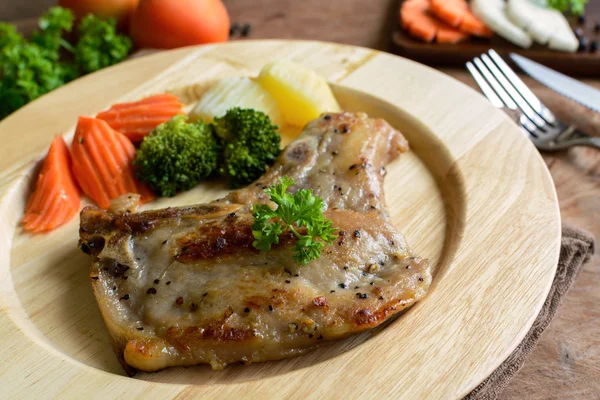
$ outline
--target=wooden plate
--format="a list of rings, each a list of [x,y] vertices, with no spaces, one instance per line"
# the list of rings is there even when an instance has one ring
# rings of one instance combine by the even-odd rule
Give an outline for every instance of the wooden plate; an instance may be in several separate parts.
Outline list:
[[[180,49],[133,60],[81,79],[30,104],[1,123],[0,196],[0,372],[3,396],[55,398],[178,397],[332,398],[365,397],[447,398],[463,396],[493,371],[519,343],[538,314],[552,281],[559,254],[560,222],[555,190],[549,174],[538,152],[506,115],[494,109],[481,95],[445,75],[408,60],[368,49],[318,42],[280,41],[251,41]],[[385,186],[393,220],[419,254],[430,258],[435,269],[434,285],[426,298],[387,326],[289,360],[230,367],[217,373],[206,366],[179,368],[127,378],[117,361],[91,291],[88,275],[89,259],[76,248],[78,220],[49,234],[33,236],[23,233],[18,225],[36,165],[54,135],[71,130],[78,115],[91,115],[118,101],[166,91],[174,92],[192,102],[210,79],[236,75],[255,75],[266,61],[290,57],[316,70],[331,81],[342,107],[384,118],[405,133],[414,150],[390,166]],[[208,201],[227,192],[223,185],[207,183],[176,198],[158,200],[152,207]]]

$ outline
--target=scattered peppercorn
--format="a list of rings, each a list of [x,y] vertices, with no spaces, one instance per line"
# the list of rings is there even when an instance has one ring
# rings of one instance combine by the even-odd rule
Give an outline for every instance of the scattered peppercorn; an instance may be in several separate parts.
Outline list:
[[[369,297],[368,296],[366,293],[357,293],[356,296],[361,299],[365,299]]]
[[[158,284],[160,282],[159,279],[155,279],[154,282],[154,284]]]
[[[379,296],[379,300],[383,300],[384,299],[383,296]]]
[[[289,280],[285,280],[285,283],[289,284],[292,282]]]
[[[227,215],[227,216],[231,218],[235,217],[236,215],[236,213],[234,212],[230,213]]]
[[[252,28],[250,24],[246,23],[248,24],[244,24],[241,30],[241,36],[244,37],[248,36],[251,32]]]
[[[119,299],[121,300],[129,300],[130,298],[129,294],[125,294],[124,296]]]
[[[330,293],[335,293],[335,290],[331,290]]]
[[[151,288],[149,288],[146,293],[149,294],[156,294],[157,292],[157,290],[153,287]]]
[[[330,120],[331,119],[331,115],[327,114],[324,116],[325,121],[326,120]]]
[[[208,294],[208,292],[204,292],[206,293],[203,293],[202,297],[206,297]]]
[[[353,237],[360,238],[361,236],[361,234],[359,230],[357,230],[359,229],[355,230],[353,234],[355,236]]]
[[[578,50],[580,51],[584,51],[587,49],[588,43],[588,38],[584,36],[585,37],[581,37],[579,41],[579,45]]]
[[[422,282],[423,281],[425,280],[421,277],[419,277],[418,280]]]
[[[332,156],[336,156],[340,153],[338,151],[334,151],[330,154],[334,155]]]
[[[340,283],[338,286],[343,289],[346,289],[347,287],[348,286],[344,283]]]
[[[595,25],[594,30],[597,34],[598,33],[600,32],[600,22],[597,22]]]
[[[250,311],[250,310],[247,306],[244,310],[245,313],[249,313]]]
[[[584,16],[583,14],[578,16],[578,23],[583,24],[585,24],[586,20],[585,14]]]
[[[308,336],[309,338],[313,338],[314,336],[314,334],[309,334]]]
[[[576,28],[574,32],[575,32],[576,37],[579,39],[584,36],[584,32],[582,28],[581,27],[577,27],[579,28]]]
[[[163,245],[167,243],[167,240],[164,240],[162,243]]]
[[[344,266],[343,269],[344,270],[348,270],[348,266]]]
[[[145,329],[142,327],[137,327],[137,330],[142,331]]]
[[[318,340],[322,340],[323,338],[323,336],[322,335],[318,335],[320,336],[316,339]]]
[[[591,42],[590,47],[590,52],[596,52],[598,49],[599,45],[598,40],[595,40]]]
[[[232,36],[236,35],[239,31],[240,33],[241,28],[240,24],[236,23],[235,23],[230,26],[229,35]]]
[[[370,285],[373,286],[374,284],[374,282],[370,282]]]
[[[97,276],[92,276],[91,279],[93,280],[97,280],[100,278]]]
[[[171,281],[167,281],[166,284],[166,285],[170,285],[171,283]]]
[[[199,306],[195,303],[191,303],[190,307],[190,311],[193,312],[197,311],[198,307]]]
[[[269,305],[268,308],[269,311],[273,311],[274,310],[272,305]]]
[[[358,289],[359,287],[360,286],[355,286],[354,289]]]

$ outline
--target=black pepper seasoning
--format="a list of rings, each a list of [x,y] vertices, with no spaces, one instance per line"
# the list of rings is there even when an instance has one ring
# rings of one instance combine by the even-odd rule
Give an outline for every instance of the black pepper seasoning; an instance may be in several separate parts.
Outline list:
[[[346,289],[347,287],[348,286],[344,283],[340,283],[338,286],[343,289]]]
[[[245,313],[249,313],[250,311],[250,310],[247,306],[244,310]]]
[[[268,308],[269,311],[273,311],[274,310],[272,305],[269,305]]]
[[[171,283],[171,281],[167,281],[166,284],[166,285],[170,285]]]
[[[149,288],[146,293],[149,294],[156,294],[157,292],[157,290],[153,287],[151,288]]]
[[[155,279],[154,282],[154,284],[157,284],[161,281],[159,279]]]
[[[330,120],[331,119],[331,115],[327,114],[324,116],[325,121],[326,120]]]
[[[138,332],[139,331],[143,331],[145,329],[142,327],[137,327]]]
[[[289,280],[285,280],[285,283],[289,284],[292,282]]]
[[[357,293],[356,296],[361,299],[365,299],[369,297],[368,296],[366,293]]]
[[[423,281],[425,280],[421,277],[419,277],[418,280],[422,282]]]
[[[119,299],[122,300],[128,300],[130,299],[130,295],[129,294],[125,294],[124,296]]]

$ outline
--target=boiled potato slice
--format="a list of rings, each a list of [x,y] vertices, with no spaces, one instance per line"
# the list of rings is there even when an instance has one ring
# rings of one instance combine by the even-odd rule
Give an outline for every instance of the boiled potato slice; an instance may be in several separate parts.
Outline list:
[[[211,122],[216,117],[221,117],[230,109],[235,107],[256,109],[265,113],[270,117],[273,124],[281,127],[285,123],[277,103],[273,96],[264,88],[258,83],[246,77],[232,77],[222,79],[216,82],[204,93],[199,101],[189,114],[191,120],[196,120],[201,119],[207,122]]]
[[[339,112],[340,108],[329,86],[323,77],[299,64],[286,60],[282,60],[266,64],[261,70],[258,80],[272,95],[277,101],[285,121],[289,124],[302,127],[312,120],[316,118],[323,112]]]

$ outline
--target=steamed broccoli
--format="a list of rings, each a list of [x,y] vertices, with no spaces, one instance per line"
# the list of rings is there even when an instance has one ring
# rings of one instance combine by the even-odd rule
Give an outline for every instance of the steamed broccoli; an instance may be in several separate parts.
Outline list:
[[[277,131],[278,127],[272,124],[270,118],[263,112],[252,109],[231,108],[223,117],[215,118],[214,122],[216,134],[221,140],[221,144],[223,151],[219,172],[227,177],[230,187],[240,187],[248,184],[260,177],[265,171],[265,166],[273,164],[280,151],[280,136]]]
[[[179,115],[158,126],[144,139],[138,151],[134,162],[138,179],[149,184],[152,189],[162,196],[173,196],[179,191],[190,189],[195,186],[202,180],[216,171],[219,154],[219,145],[212,126],[201,121],[188,124],[186,116]]]

